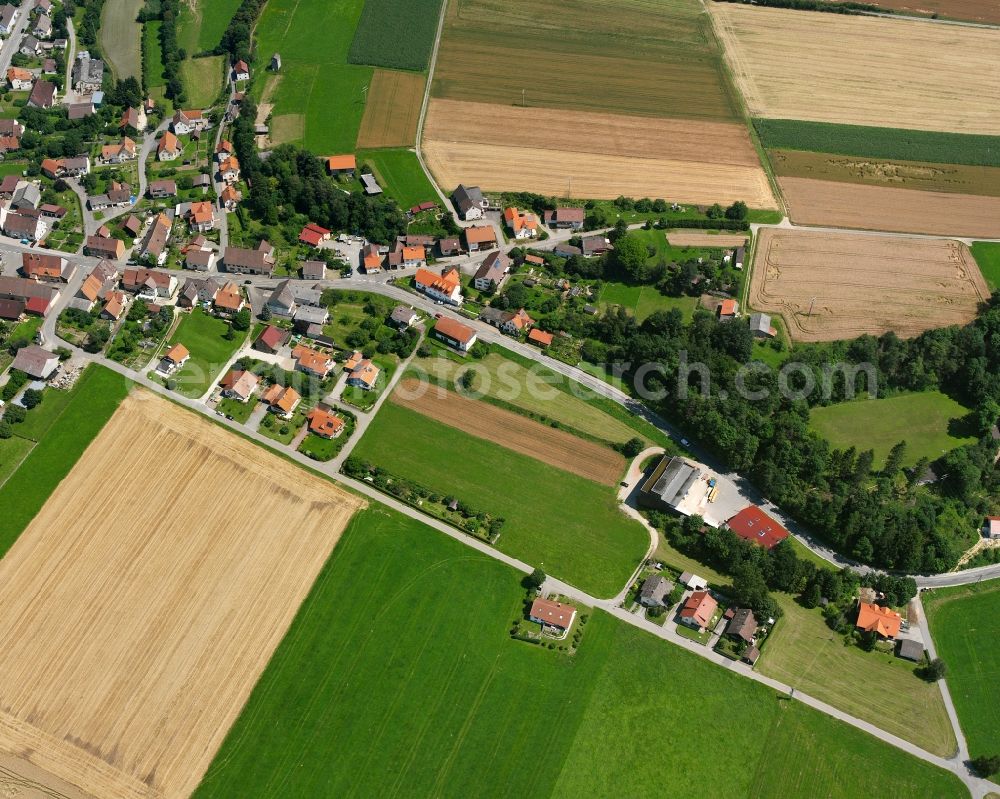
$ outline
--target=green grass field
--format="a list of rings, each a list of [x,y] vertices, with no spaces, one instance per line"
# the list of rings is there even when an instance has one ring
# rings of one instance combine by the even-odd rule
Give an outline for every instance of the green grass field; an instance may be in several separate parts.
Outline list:
[[[226,63],[225,56],[211,56],[198,58],[188,58],[181,64],[181,70],[189,105],[198,108],[206,108],[213,104],[220,92],[226,79],[225,70]]]
[[[769,119],[754,119],[753,122],[764,148],[770,150],[789,149],[874,158],[1000,167],[1000,137],[996,136],[937,132],[849,125],[793,120]]]
[[[359,151],[357,155],[359,163],[367,161],[372,164],[376,178],[386,193],[395,198],[404,210],[425,201],[441,202],[413,151],[401,148],[390,149],[368,150]]]
[[[8,439],[0,439],[0,487],[14,473],[34,445],[32,441],[15,435]]]
[[[1000,737],[1000,649],[996,644],[1000,637],[1000,585],[994,580],[982,584],[935,590],[923,594],[922,599],[938,654],[947,664],[947,683],[972,757],[997,754]]]
[[[371,67],[347,64],[347,53],[364,4],[362,0],[342,0],[333,4],[327,0],[272,0],[266,4],[256,29],[257,51],[267,60],[274,51],[282,55],[282,69],[277,77],[278,87],[273,94],[272,135],[284,129],[290,132],[280,140],[298,142],[319,155],[353,152],[364,108],[363,90],[370,82],[373,72]],[[255,78],[258,88],[274,76],[264,72],[265,63],[258,63]]]
[[[49,426],[44,435],[21,465],[0,488],[0,506],[6,510],[0,517],[0,556],[6,553],[43,505],[51,493],[70,470],[128,393],[129,383],[119,374],[93,364],[80,377],[69,401],[65,403],[58,418],[49,418]]]
[[[472,507],[506,519],[496,547],[598,596],[612,596],[623,586],[647,549],[648,537],[643,527],[620,512],[613,489],[555,468],[534,459],[467,434],[418,413],[389,402],[384,404],[352,454],[429,488],[458,497]]]
[[[904,465],[912,465],[923,457],[935,459],[950,450],[975,441],[975,436],[968,433],[962,420],[970,413],[968,409],[940,392],[929,391],[873,400],[859,400],[811,409],[810,426],[837,448],[844,449],[853,446],[859,451],[874,449],[876,466],[883,463],[890,449],[901,440],[908,441]]]
[[[761,672],[939,755],[948,757],[954,754],[956,743],[939,690],[936,685],[923,681],[914,674],[915,665],[894,655],[875,652],[867,653],[856,647],[844,646],[842,636],[828,628],[819,610],[806,610],[787,594],[775,594],[785,614],[764,646],[756,668]]]
[[[142,33],[142,25],[135,20],[144,4],[144,0],[106,0],[102,8],[99,36],[99,41],[104,56],[110,65],[116,78],[141,77],[142,59],[140,44]]]
[[[662,294],[654,286],[631,286],[623,283],[605,282],[597,301],[604,308],[613,305],[620,305],[631,311],[640,322],[656,312],[678,308],[687,320],[691,317],[698,303],[697,297],[672,297]]]
[[[159,31],[162,24],[161,20],[152,20],[145,23],[143,27],[144,48],[142,65],[144,82],[152,98],[157,101],[166,102],[165,93],[166,79],[164,75],[164,67],[159,40]]]
[[[1000,243],[992,242],[973,242],[971,251],[990,289],[995,292],[1000,290]]]
[[[187,51],[189,57],[214,48],[218,45],[227,26],[240,4],[240,0],[189,0],[180,5],[180,14],[177,28],[178,44]],[[187,85],[189,93],[193,87]]]
[[[352,63],[420,71],[426,70],[435,39],[441,8],[442,0],[411,0],[403,4],[396,0],[366,0],[362,14],[350,48],[348,59]]]
[[[589,618],[579,650],[573,657],[509,639],[508,628],[521,609],[523,592],[513,571],[410,519],[375,505],[352,520],[197,790],[195,798],[336,796],[557,797],[647,795],[653,785],[666,796],[856,799],[867,794],[892,799],[965,797],[957,778],[799,704],[781,701],[774,693],[599,612]]]
[[[241,346],[246,333],[237,333],[232,342],[224,337],[228,329],[228,324],[199,308],[183,316],[163,352],[175,343],[183,343],[190,352],[190,360],[172,376],[177,384],[177,391],[185,396],[198,397],[205,393],[233,354]]]

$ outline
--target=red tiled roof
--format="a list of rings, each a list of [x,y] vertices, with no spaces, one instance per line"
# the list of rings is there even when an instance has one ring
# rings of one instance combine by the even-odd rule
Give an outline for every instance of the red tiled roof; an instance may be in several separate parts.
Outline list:
[[[726,521],[726,526],[739,537],[768,549],[772,548],[781,541],[788,537],[788,531],[756,505],[749,505]]]
[[[540,330],[536,328],[531,330],[528,335],[528,340],[544,347],[550,346],[554,338],[553,334]]]
[[[449,317],[442,317],[436,321],[435,330],[448,337],[463,344],[471,340],[475,335],[474,329],[455,320]]]
[[[887,608],[872,604],[861,602],[859,606],[859,613],[856,625],[859,629],[870,631],[887,638],[894,638],[899,634],[902,618],[900,614]]]

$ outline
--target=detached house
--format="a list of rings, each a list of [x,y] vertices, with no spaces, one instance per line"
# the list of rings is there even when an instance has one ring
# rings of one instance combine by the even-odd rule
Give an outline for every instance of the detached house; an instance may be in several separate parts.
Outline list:
[[[252,397],[257,388],[259,381],[258,375],[246,370],[229,370],[219,384],[223,396],[235,399],[240,402],[245,403]]]
[[[35,81],[28,99],[27,106],[45,109],[52,108],[55,104],[57,97],[57,88],[54,83],[40,79]]]
[[[100,159],[101,163],[106,164],[118,164],[137,159],[137,149],[136,142],[130,138],[125,136],[119,144],[106,145],[102,147]]]
[[[902,623],[902,615],[886,607],[882,607],[872,603],[860,602],[856,626],[859,630],[876,633],[882,639],[893,639],[897,637],[900,631]]]
[[[353,177],[356,171],[356,157],[352,154],[346,154],[344,155],[336,155],[327,157],[326,163],[329,174],[337,176],[343,175]]]
[[[310,432],[327,439],[335,439],[343,432],[345,424],[343,420],[339,417],[330,412],[330,410],[322,406],[318,406],[311,410],[307,416]]]
[[[236,314],[244,308],[246,303],[239,285],[231,281],[228,282],[217,292],[213,302],[215,309],[220,313],[226,315]]]
[[[324,380],[335,367],[335,361],[333,357],[325,353],[310,348],[300,344],[293,348],[291,354],[296,363],[296,369]]]
[[[214,229],[216,225],[216,221],[213,204],[208,201],[192,202],[187,217],[189,226],[191,230],[203,233]]]
[[[473,284],[478,291],[495,291],[502,287],[510,272],[511,262],[508,256],[499,250],[490,253],[480,266],[473,278]]]
[[[120,130],[132,130],[138,133],[144,131],[147,126],[147,118],[144,108],[139,108],[129,107],[124,111],[119,123]]]
[[[161,267],[165,263],[168,252],[167,245],[169,241],[171,229],[171,219],[164,213],[160,213],[150,225],[139,247],[139,256],[146,259]]]
[[[11,367],[27,374],[32,378],[39,380],[46,380],[55,372],[59,364],[59,359],[57,355],[36,345],[29,345],[18,350]]]
[[[470,253],[482,250],[487,250],[497,247],[497,242],[495,230],[492,226],[487,225],[483,226],[472,226],[464,229],[464,235],[467,249]]]
[[[6,36],[12,33],[19,17],[19,9],[11,4],[6,4],[0,7],[0,34]]]
[[[9,67],[6,73],[6,81],[9,88],[14,91],[30,91],[32,87],[35,77],[33,73],[29,70],[17,67]]]
[[[179,141],[175,135],[169,131],[165,131],[157,146],[157,157],[159,161],[165,161],[174,160],[180,156],[182,151]]]
[[[301,397],[295,389],[274,384],[267,389],[262,397],[262,401],[268,404],[270,411],[283,418],[287,419],[291,417],[301,401]]]
[[[76,91],[81,94],[90,94],[101,90],[103,84],[104,64],[101,59],[93,59],[85,52],[78,55],[72,71],[73,84]]]
[[[463,301],[460,273],[457,269],[452,268],[439,275],[427,269],[419,268],[414,276],[414,283],[416,290],[435,300],[455,305],[461,305]]]
[[[485,211],[489,205],[478,186],[465,186],[460,184],[453,193],[452,198],[455,208],[461,218],[467,221],[482,219]]]
[[[223,258],[223,264],[226,271],[247,274],[272,275],[275,267],[276,260],[273,247],[265,239],[254,249],[239,248],[230,246],[226,248]]]
[[[550,627],[563,631],[568,630],[572,625],[577,612],[576,607],[556,601],[538,597],[532,603],[529,613],[529,619],[533,622],[538,623],[545,627]]]
[[[167,179],[151,181],[148,186],[148,193],[151,199],[163,199],[177,196],[177,186],[174,180]]]
[[[41,239],[44,234],[45,228],[39,217],[13,212],[9,212],[4,209],[0,209],[0,219],[2,219],[2,230],[5,235],[15,238],[37,241]]]
[[[718,607],[717,601],[706,591],[694,591],[687,600],[680,612],[679,617],[680,622],[703,633],[709,625]]]
[[[350,373],[347,380],[347,385],[359,388],[366,391],[369,391],[374,389],[381,370],[369,360],[365,359],[360,362]]]
[[[172,297],[177,288],[177,280],[174,275],[143,268],[126,268],[123,277],[123,287],[130,292],[137,293],[140,298],[155,300],[159,298],[167,299]]]
[[[201,110],[177,110],[171,120],[171,128],[173,133],[178,136],[204,131],[210,126],[210,121]]]
[[[569,229],[578,230],[583,227],[585,219],[585,210],[582,208],[559,208],[552,210],[546,210],[544,213],[544,222],[549,227],[557,229]]]
[[[250,72],[249,67],[244,60],[238,60],[234,66],[232,72],[232,78],[234,82],[250,80]]]
[[[238,203],[242,201],[242,194],[235,186],[229,185],[224,188],[219,197],[221,205],[228,211],[235,211]]]
[[[486,307],[481,313],[479,319],[509,335],[517,336],[523,331],[531,328],[536,323],[523,308],[516,311],[502,311],[496,308]]]
[[[538,235],[538,219],[532,214],[521,213],[517,207],[508,207],[504,212],[504,221],[516,240],[521,240],[533,238]]]
[[[238,159],[234,156],[229,156],[220,162],[219,169],[219,174],[221,179],[228,184],[237,182],[240,178],[240,165]]]
[[[446,317],[442,317],[437,320],[432,332],[435,337],[450,346],[462,352],[468,352],[477,341],[477,334],[474,329],[453,319]]]

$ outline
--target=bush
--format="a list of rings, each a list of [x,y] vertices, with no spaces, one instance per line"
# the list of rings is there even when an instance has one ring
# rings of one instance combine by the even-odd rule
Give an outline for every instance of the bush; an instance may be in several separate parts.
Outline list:
[[[521,581],[524,587],[531,589],[539,589],[546,579],[546,574],[540,568],[536,568]]]
[[[10,424],[6,421],[0,420],[0,439],[7,439],[11,438],[13,434],[13,430]]]
[[[22,403],[26,409],[32,409],[41,403],[43,398],[43,392],[36,389],[27,389],[22,396]]]
[[[3,416],[3,420],[10,424],[15,424],[23,422],[27,413],[24,407],[17,405],[9,405],[6,409]]]

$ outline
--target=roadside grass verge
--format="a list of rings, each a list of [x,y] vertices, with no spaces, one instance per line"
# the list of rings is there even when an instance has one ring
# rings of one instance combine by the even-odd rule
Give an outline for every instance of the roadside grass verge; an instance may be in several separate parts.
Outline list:
[[[991,291],[1000,291],[1000,243],[994,242],[974,242],[971,247],[971,251]]]
[[[913,465],[924,456],[933,460],[955,448],[976,441],[964,421],[971,411],[939,391],[926,391],[873,400],[864,399],[815,408],[810,411],[810,427],[837,448],[846,449],[852,446],[859,451],[874,449],[876,467],[882,465],[891,448],[902,440],[908,442],[903,465]]]
[[[496,547],[598,596],[613,596],[625,583],[647,549],[648,535],[644,528],[619,510],[614,489],[569,473],[522,454],[465,433],[391,402],[384,404],[352,454],[394,474],[446,495],[452,495],[476,510],[506,519]]]
[[[863,651],[856,647],[844,645],[843,636],[828,628],[819,610],[806,610],[787,594],[775,594],[776,598],[785,614],[775,626],[763,649],[757,670],[915,744],[942,757],[954,755],[956,743],[940,692],[935,684],[926,682],[914,674],[915,665],[892,654]]]
[[[1000,672],[1000,648],[996,643],[1000,638],[1000,582],[990,581],[979,584],[934,590],[922,594],[922,600],[938,654],[947,664],[948,669],[946,678],[972,757],[996,754],[1000,733],[1000,682],[996,679]]]
[[[44,435],[20,466],[0,488],[0,506],[6,510],[0,517],[0,556],[6,553],[41,508],[54,489],[70,470],[128,393],[130,384],[117,373],[93,364],[80,377],[71,397],[57,418],[51,418]],[[44,401],[35,411],[44,407]]]

